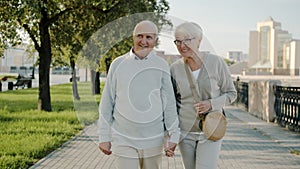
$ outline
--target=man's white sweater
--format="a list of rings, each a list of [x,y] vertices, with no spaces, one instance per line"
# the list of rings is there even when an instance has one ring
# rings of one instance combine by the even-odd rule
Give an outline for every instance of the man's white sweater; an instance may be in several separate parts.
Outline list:
[[[99,110],[100,119],[99,124],[99,142],[112,142],[112,146],[130,146],[139,149],[145,149],[162,146],[163,142],[165,128],[171,136],[170,141],[178,144],[179,138],[178,118],[177,116],[175,98],[170,76],[169,67],[165,60],[155,55],[153,50],[147,57],[141,60],[131,52],[119,57],[113,61],[110,67],[100,103]]]

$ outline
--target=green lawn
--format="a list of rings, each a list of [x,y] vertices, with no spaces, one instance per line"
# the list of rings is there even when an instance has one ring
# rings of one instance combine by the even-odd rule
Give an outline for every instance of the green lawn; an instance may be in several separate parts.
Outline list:
[[[71,84],[67,84],[52,86],[51,87],[52,112],[36,111],[37,106],[38,90],[36,88],[3,92],[0,92],[0,168],[10,169],[27,168],[57,148],[77,134],[83,129],[84,125],[92,123],[98,118],[97,108],[100,95],[92,96],[90,93],[89,83],[80,83],[79,86],[80,101],[73,101]]]

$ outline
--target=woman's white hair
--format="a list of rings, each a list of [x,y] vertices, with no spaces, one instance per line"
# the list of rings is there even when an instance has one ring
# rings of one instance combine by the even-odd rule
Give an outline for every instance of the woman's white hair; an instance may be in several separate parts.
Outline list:
[[[185,36],[194,37],[200,40],[201,41],[203,36],[202,29],[199,25],[193,22],[186,22],[184,23],[183,23],[177,26],[175,30],[175,37],[178,34],[180,34]]]

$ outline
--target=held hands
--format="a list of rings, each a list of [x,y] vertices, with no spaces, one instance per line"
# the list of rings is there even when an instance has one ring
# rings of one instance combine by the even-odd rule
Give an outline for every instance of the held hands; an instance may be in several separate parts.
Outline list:
[[[197,103],[194,104],[194,106],[196,110],[197,113],[200,114],[204,113],[210,110],[211,110],[212,106],[211,108],[211,104],[210,101],[206,100],[205,101],[201,101]]]
[[[166,148],[165,149],[165,155],[168,157],[173,157],[175,155],[175,151],[177,144],[175,143],[169,142],[169,146]]]
[[[172,142],[169,142],[169,137],[170,139],[169,135],[167,135],[165,136],[164,147],[165,155],[168,157],[172,157],[176,154],[174,153],[176,148],[177,144]]]
[[[99,143],[99,148],[104,154],[109,155],[112,153],[111,148],[111,142],[101,142],[103,143]]]

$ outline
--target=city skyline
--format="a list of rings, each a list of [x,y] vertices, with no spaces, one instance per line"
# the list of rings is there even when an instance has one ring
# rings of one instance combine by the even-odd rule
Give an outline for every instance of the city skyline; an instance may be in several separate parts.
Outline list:
[[[184,1],[176,0],[168,0],[170,8],[168,16],[172,18],[177,18],[183,21],[190,21],[198,23],[202,27],[205,38],[206,37],[216,54],[226,57],[226,53],[229,51],[241,51],[247,54],[249,49],[249,32],[257,29],[257,23],[265,20],[271,16],[276,21],[282,23],[282,29],[287,31],[292,35],[293,39],[300,39],[300,24],[297,17],[300,16],[300,10],[296,8],[300,7],[300,1],[296,0],[254,0],[250,1],[242,0],[228,0],[225,2],[214,0],[188,0]],[[166,53],[177,54],[176,47],[171,43],[174,39],[171,34],[167,37],[160,38],[161,44],[159,47],[160,50],[165,50]]]

